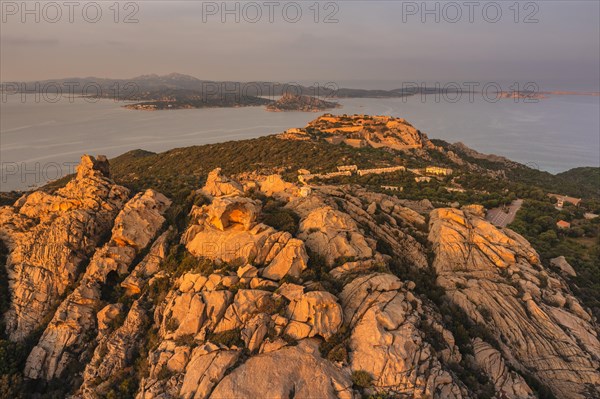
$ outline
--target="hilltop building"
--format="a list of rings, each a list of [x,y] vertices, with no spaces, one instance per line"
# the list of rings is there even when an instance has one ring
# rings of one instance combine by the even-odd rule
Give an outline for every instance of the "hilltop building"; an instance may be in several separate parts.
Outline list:
[[[550,193],[547,195],[552,198],[556,198],[557,200],[557,208],[558,208],[562,209],[564,205],[565,202],[569,203],[575,206],[579,206],[580,202],[581,202],[581,198],[576,198],[558,194],[554,194]]]
[[[439,176],[447,176],[452,175],[453,171],[452,169],[433,166],[429,166],[425,168],[425,173]]]
[[[337,167],[338,171],[342,172],[343,171],[357,171],[358,169],[357,165],[345,165],[343,166],[339,166]]]
[[[370,174],[376,174],[389,173],[399,171],[404,171],[407,169],[403,166],[397,166],[393,167],[379,168],[367,169],[357,170],[357,175],[362,176]]]

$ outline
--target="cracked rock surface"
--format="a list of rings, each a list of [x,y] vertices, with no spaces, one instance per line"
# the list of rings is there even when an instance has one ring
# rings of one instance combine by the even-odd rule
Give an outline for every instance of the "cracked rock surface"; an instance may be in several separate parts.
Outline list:
[[[436,208],[428,201],[410,201],[348,185],[311,187],[310,194],[277,175],[248,174],[240,181],[214,170],[175,222],[170,199],[151,189],[133,193],[111,181],[106,159],[84,156],[75,179],[54,193],[35,191],[0,211],[0,238],[8,249],[6,268],[9,278],[10,305],[4,315],[7,337],[17,343],[35,337],[21,374],[32,389],[58,383],[66,385],[71,398],[97,399],[119,395],[141,399],[317,398],[350,399],[365,397],[414,398],[477,398],[483,393],[496,398],[536,398],[534,380],[560,398],[600,398],[600,347],[597,322],[571,292],[562,277],[546,269],[529,243],[513,231],[494,227],[482,218],[482,207]],[[554,261],[565,275],[572,275],[572,268],[557,257]],[[281,216],[287,225],[285,230],[269,212]],[[454,317],[463,317],[464,324],[457,328]],[[468,328],[479,331],[469,336]]]

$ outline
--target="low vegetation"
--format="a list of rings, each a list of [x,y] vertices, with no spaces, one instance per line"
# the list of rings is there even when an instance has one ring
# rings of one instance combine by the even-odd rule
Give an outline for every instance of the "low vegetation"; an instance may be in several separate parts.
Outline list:
[[[361,370],[353,371],[351,378],[353,384],[355,388],[362,389],[371,387],[373,383],[373,377],[367,371]]]
[[[566,206],[562,211],[557,210],[549,197],[542,200],[529,200],[524,203],[515,220],[510,227],[525,237],[539,253],[544,264],[550,268],[550,259],[560,256],[564,256],[577,273],[577,277],[566,277],[571,288],[587,307],[591,309],[596,318],[600,320],[600,218],[589,220],[584,219],[580,209]],[[572,228],[565,231],[558,228],[555,223],[561,219],[572,222]]]

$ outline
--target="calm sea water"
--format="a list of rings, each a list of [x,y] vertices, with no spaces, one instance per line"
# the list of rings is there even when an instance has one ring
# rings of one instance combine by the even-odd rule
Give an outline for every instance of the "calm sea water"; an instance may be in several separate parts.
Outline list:
[[[295,112],[281,113],[266,112],[262,107],[183,110],[148,112],[128,110],[121,107],[122,103],[104,100],[91,103],[79,98],[70,103],[66,98],[56,103],[36,102],[32,98],[23,103],[15,97],[0,105],[0,160],[2,167],[0,192],[34,187],[72,171],[82,153],[103,154],[113,157],[130,150],[139,148],[157,152],[179,147],[251,138],[280,132],[290,127],[302,127],[320,114]],[[461,141],[478,151],[497,154],[554,173],[580,166],[600,166],[600,98],[588,96],[555,96],[532,104],[503,99],[493,104],[477,97],[471,102],[466,95],[460,101],[452,102],[442,98],[439,102],[432,96],[403,99],[346,99],[341,101],[343,107],[334,113],[348,113],[383,114],[403,117],[431,138],[438,138],[453,142]]]

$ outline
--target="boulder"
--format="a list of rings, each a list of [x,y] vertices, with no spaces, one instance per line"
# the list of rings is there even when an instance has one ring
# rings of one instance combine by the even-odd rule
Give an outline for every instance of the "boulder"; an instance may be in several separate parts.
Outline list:
[[[268,264],[261,273],[262,277],[278,281],[289,275],[296,278],[300,277],[301,272],[307,268],[308,258],[303,241],[292,238],[291,234],[287,232],[278,232],[269,237],[260,251],[255,261],[258,264]]]
[[[380,273],[358,277],[343,288],[340,298],[344,311],[344,318],[351,331],[349,346],[350,366],[354,371],[367,371],[373,378],[374,389],[384,392],[391,392],[399,396],[415,397],[460,398],[465,396],[461,385],[452,374],[444,370],[431,347],[424,339],[418,327],[421,321],[421,314],[426,313],[417,299],[403,288],[403,283],[395,276]]]
[[[255,314],[262,313],[269,308],[272,301],[272,292],[253,289],[242,289],[237,292],[231,304],[226,310],[224,315],[213,331],[220,332],[243,328],[246,324]]]
[[[134,198],[126,204],[124,209],[119,214],[115,220],[112,232],[112,239],[118,246],[132,246],[139,250],[146,247],[156,234],[157,228],[161,226],[165,219],[162,215],[171,204],[171,201],[163,195],[153,190],[149,189],[142,193],[138,193]]]
[[[291,183],[284,181],[280,175],[275,174],[259,179],[257,182],[261,192],[270,197],[273,196],[280,198],[289,198],[297,189],[295,185]]]
[[[260,205],[248,198],[242,197],[228,197],[226,198],[216,198],[211,205],[205,208],[207,211],[206,213],[207,223],[224,232],[227,228],[247,231],[255,222],[257,217],[260,212]]]
[[[213,388],[223,377],[228,369],[235,363],[239,356],[239,351],[233,350],[211,350],[211,348],[197,347],[192,353],[190,362],[188,363],[179,394],[184,399],[204,399],[208,398]]]
[[[328,339],[338,331],[342,324],[343,320],[343,316],[341,307],[338,303],[337,298],[329,292],[315,291],[304,293],[300,296],[290,295],[290,289],[284,289],[292,299],[287,308],[286,314],[291,322],[286,329],[286,333],[293,338],[297,339],[318,336]]]
[[[210,197],[233,196],[238,196],[243,194],[243,188],[241,184],[222,175],[220,168],[216,168],[208,174],[206,184],[201,190],[202,193]]]
[[[549,260],[551,264],[551,265],[560,269],[563,274],[570,277],[574,277],[578,275],[577,274],[576,272],[570,264],[569,264],[564,256],[560,256]]]
[[[294,238],[287,232],[277,232],[273,228],[257,222],[257,217],[260,211],[260,203],[244,197],[228,197],[224,198],[216,198],[211,205],[192,209],[192,222],[183,236],[182,241],[193,255],[220,261],[230,262],[239,261],[245,265],[249,263],[267,266],[261,271],[261,276],[267,279],[278,281],[288,275],[298,278],[301,272],[307,268],[308,256],[302,241]],[[243,277],[257,277],[253,274]]]
[[[328,264],[333,265],[339,258],[354,258],[358,259],[369,258],[373,256],[373,251],[358,228],[355,222],[346,214],[336,210],[328,206],[324,206],[313,210],[300,221],[299,233],[298,237],[304,241],[306,246],[314,252],[323,256]]]
[[[123,308],[122,304],[110,304],[101,309],[97,314],[97,322],[99,330],[105,330],[109,328],[112,321],[114,321],[122,312],[122,308]]]
[[[264,397],[266,393],[273,398],[291,398],[350,399],[355,398],[349,372],[338,368],[319,356],[318,341],[308,340],[301,340],[297,346],[284,348],[252,357],[223,378],[216,386],[209,398],[214,399],[227,399],[232,398],[245,399]]]

